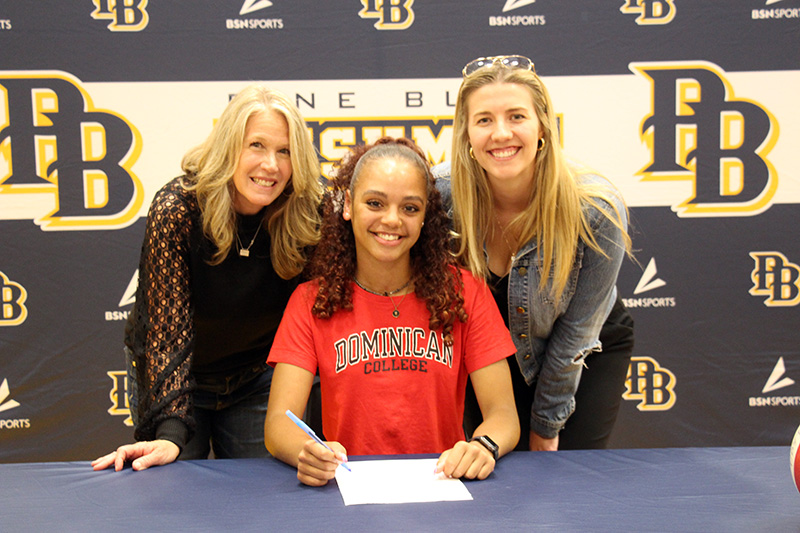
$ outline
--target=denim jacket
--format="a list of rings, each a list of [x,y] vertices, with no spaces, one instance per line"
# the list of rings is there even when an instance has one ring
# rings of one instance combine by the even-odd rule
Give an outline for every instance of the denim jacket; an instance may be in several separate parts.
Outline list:
[[[531,416],[531,429],[544,438],[555,438],[575,408],[575,396],[585,358],[591,352],[601,350],[600,331],[613,306],[617,296],[616,281],[625,250],[622,232],[595,208],[587,206],[589,222],[596,240],[608,257],[599,254],[582,241],[579,242],[574,264],[566,287],[558,303],[549,295],[550,282],[543,293],[539,289],[541,261],[537,254],[535,239],[525,244],[513,257],[508,284],[509,328],[517,349],[516,358],[523,377],[529,385],[536,387]],[[450,162],[434,166],[433,172],[445,209],[452,215]],[[593,174],[579,175],[578,180],[608,185],[610,191],[615,191],[604,177]],[[623,227],[628,228],[622,198],[612,196],[622,217]]]

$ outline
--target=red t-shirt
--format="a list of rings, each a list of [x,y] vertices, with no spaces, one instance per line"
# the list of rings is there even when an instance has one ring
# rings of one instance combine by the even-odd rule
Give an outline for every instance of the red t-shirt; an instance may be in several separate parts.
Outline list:
[[[390,298],[369,293],[353,284],[353,311],[338,310],[329,320],[313,317],[311,310],[318,289],[315,282],[304,283],[295,290],[288,304],[268,358],[269,364],[288,363],[320,374],[323,430],[326,440],[341,442],[349,455],[368,455],[440,453],[464,438],[462,423],[467,374],[514,354],[516,350],[487,285],[462,270],[464,285],[464,307],[469,316],[466,324],[457,320],[453,329],[454,346],[444,347],[441,332],[428,329],[429,313],[424,303],[413,293],[393,298],[400,312],[399,318],[392,317],[394,307]]]

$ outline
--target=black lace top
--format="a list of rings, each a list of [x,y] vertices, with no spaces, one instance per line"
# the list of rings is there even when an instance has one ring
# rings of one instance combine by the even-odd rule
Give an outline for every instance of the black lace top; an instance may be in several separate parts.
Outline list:
[[[265,214],[238,217],[239,240],[246,249],[255,235],[248,258],[239,255],[240,246],[235,242],[227,258],[216,266],[208,264],[216,248],[203,234],[200,209],[194,192],[185,190],[181,185],[182,177],[168,182],[156,195],[149,210],[140,262],[136,301],[126,327],[125,342],[136,365],[138,403],[135,433],[136,440],[167,438],[182,447],[194,431],[194,421],[191,414],[191,395],[195,376],[228,376],[264,363],[286,304],[297,282],[283,280],[275,273],[270,260],[270,237],[264,225],[255,236]]]

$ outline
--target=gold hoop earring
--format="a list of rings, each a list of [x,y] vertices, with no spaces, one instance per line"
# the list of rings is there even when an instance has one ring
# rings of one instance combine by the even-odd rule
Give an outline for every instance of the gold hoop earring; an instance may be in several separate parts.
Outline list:
[[[538,142],[537,143],[537,151],[542,151],[543,147],[544,149],[545,142],[543,138],[539,138]]]
[[[470,145],[469,152],[470,157],[474,160],[476,159],[473,150],[473,149]]]

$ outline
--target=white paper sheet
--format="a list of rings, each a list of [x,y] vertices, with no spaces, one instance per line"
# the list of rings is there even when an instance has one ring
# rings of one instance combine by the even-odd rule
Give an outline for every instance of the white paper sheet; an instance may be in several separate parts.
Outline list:
[[[445,478],[442,474],[434,474],[437,458],[429,459],[407,459],[351,461],[347,462],[351,472],[339,466],[335,476],[345,505],[448,501],[473,500],[472,496],[461,480]]]

